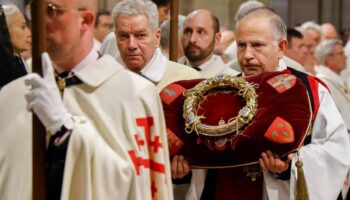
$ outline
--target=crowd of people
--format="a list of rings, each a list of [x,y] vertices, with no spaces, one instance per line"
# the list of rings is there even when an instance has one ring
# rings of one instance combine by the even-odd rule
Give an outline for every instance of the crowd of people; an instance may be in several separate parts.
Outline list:
[[[186,16],[179,16],[179,62],[169,61],[169,0],[120,0],[111,11],[99,11],[97,0],[45,0],[46,52],[42,54],[42,76],[31,72],[30,60],[31,34],[23,15],[15,5],[0,5],[0,110],[0,139],[0,199],[32,199],[32,158],[32,113],[37,116],[46,129],[48,138],[45,165],[47,199],[189,199],[298,199],[300,175],[299,160],[303,163],[306,193],[305,199],[345,200],[350,198],[350,34],[345,42],[340,37],[335,27],[329,23],[319,24],[309,21],[294,27],[287,28],[281,17],[273,10],[257,1],[248,1],[242,4],[236,14],[234,31],[220,26],[220,20],[210,10],[198,9],[191,12]],[[269,149],[262,151],[256,162],[249,165],[257,175],[254,179],[247,175],[246,166],[203,168],[193,168],[184,154],[169,155],[169,131],[162,104],[167,103],[160,94],[164,91],[171,98],[177,95],[175,91],[185,91],[178,84],[174,90],[167,90],[169,84],[179,81],[188,81],[218,77],[222,75],[247,78],[277,72],[286,74],[281,82],[288,84],[292,76],[304,85],[300,90],[308,94],[311,117],[309,123],[310,128],[297,153],[293,151],[283,156]],[[273,109],[284,110],[277,106]]]

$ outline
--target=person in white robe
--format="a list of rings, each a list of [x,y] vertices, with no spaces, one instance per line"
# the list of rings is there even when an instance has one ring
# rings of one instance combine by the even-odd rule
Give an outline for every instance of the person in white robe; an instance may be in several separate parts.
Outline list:
[[[318,96],[320,104],[313,125],[311,139],[311,143],[300,148],[300,158],[304,164],[304,171],[309,195],[310,199],[336,199],[343,184],[350,162],[350,158],[347,156],[350,150],[349,142],[345,126],[338,111],[335,109],[335,105],[327,89],[320,84],[318,86]],[[283,52],[287,45],[286,38],[286,29],[284,23],[278,15],[267,9],[259,9],[245,16],[241,19],[236,27],[236,31],[238,51],[238,58],[241,67],[245,75],[252,75],[267,71],[271,71],[284,70],[276,68],[279,59],[283,56]],[[296,156],[294,156],[292,160],[282,161],[272,155],[262,153],[262,158],[259,163],[263,170],[266,195],[270,199],[295,199],[297,170],[295,166]],[[290,180],[284,181],[274,178],[273,173],[281,173],[287,169],[291,164],[291,173]],[[261,54],[256,48],[256,38],[268,47],[261,47],[265,50]],[[283,29],[276,27],[284,27]]]
[[[107,56],[100,57],[97,51],[93,49],[93,24],[98,1],[92,0],[87,2],[60,0],[46,5],[52,8],[46,10],[47,19],[46,24],[48,39],[48,51],[52,59],[56,75],[69,72],[67,77],[58,78],[60,93],[57,87],[51,62],[46,53],[43,57],[43,78],[34,73],[11,83],[1,91],[0,98],[2,112],[0,116],[2,129],[0,133],[2,143],[0,161],[3,165],[0,170],[0,199],[32,199],[32,180],[36,178],[32,176],[31,135],[31,113],[27,111],[26,107],[38,116],[52,138],[49,148],[58,148],[66,143],[64,162],[64,172],[62,176],[62,185],[50,185],[49,188],[63,188],[58,190],[59,194],[53,198],[66,199],[173,199],[171,184],[169,158],[164,118],[160,100],[156,88],[146,80],[139,76],[126,70],[111,57]],[[85,10],[77,10],[78,6]],[[68,8],[63,10],[59,8]]]
[[[119,62],[128,69],[142,76],[155,84],[159,92],[166,86],[171,83],[180,80],[184,80],[200,78],[199,73],[195,70],[174,62],[168,60],[162,53],[159,47],[161,31],[158,27],[158,13],[156,5],[150,1],[146,2],[130,0],[125,0],[118,3],[114,8],[112,12],[114,17],[117,42],[118,49],[120,54]]]
[[[198,70],[203,78],[210,78],[220,74],[225,74],[235,76],[240,73],[230,68],[223,62],[221,57],[217,55],[214,55],[214,47],[220,42],[221,34],[219,31],[220,24],[218,19],[211,11],[199,9],[192,12],[185,18],[182,36],[182,45],[184,49],[185,56],[179,59],[179,63],[186,65]],[[206,170],[202,169],[191,169],[192,177],[189,185],[186,183],[175,185],[174,195],[175,193],[175,199],[192,198],[195,194],[194,187],[199,187],[204,186],[204,183],[206,175]],[[172,163],[172,166],[176,166],[179,162],[175,159]],[[182,168],[189,168],[186,166],[179,166]],[[178,178],[176,174],[173,178]]]
[[[316,70],[317,73],[316,76],[326,83],[331,93],[335,103],[342,117],[347,128],[350,140],[350,89],[348,85],[345,80],[341,76],[341,72],[346,69],[346,58],[343,46],[341,40],[337,39],[323,40],[316,48],[315,52],[320,64]],[[350,183],[350,178],[349,173],[344,184],[342,191],[342,197],[345,199],[349,189]]]
[[[350,131],[350,89],[346,81],[341,77],[341,73],[346,67],[346,59],[341,41],[337,39],[331,40],[326,40],[322,42],[317,46],[316,51],[316,55],[319,60],[321,65],[317,68],[317,77],[318,77],[327,84],[328,87],[337,106],[339,112],[340,112],[347,127]]]
[[[184,22],[183,33],[181,37],[182,44],[184,51],[185,56],[179,59],[179,63],[189,66],[193,68],[197,69],[203,78],[209,78],[215,75],[220,74],[227,74],[235,76],[238,72],[230,68],[225,64],[223,62],[220,56],[214,55],[214,47],[220,42],[221,36],[219,29],[220,26],[218,18],[212,13],[210,11],[206,10],[199,9],[192,12],[187,16]]]
[[[303,163],[303,167],[308,191],[309,199],[336,199],[341,191],[344,181],[350,165],[350,144],[345,125],[328,90],[320,82],[315,89],[316,94],[315,101],[320,102],[315,114],[315,118],[312,125],[311,142],[300,148],[300,154],[299,158]],[[256,75],[265,72],[286,70],[285,66],[279,66],[278,62],[282,57],[287,44],[286,35],[286,27],[282,19],[275,13],[267,8],[260,8],[250,12],[241,19],[236,26],[235,33],[236,33],[238,52],[238,61],[242,69],[244,76]],[[297,170],[295,163],[298,159],[296,155],[292,154],[288,155],[287,160],[282,160],[271,152],[262,152],[259,164],[263,173],[263,179],[264,183],[262,196],[257,196],[256,199],[295,199],[297,191]],[[290,174],[290,178],[286,180],[277,178],[282,172]],[[193,199],[200,199],[202,191],[197,190],[198,196]]]

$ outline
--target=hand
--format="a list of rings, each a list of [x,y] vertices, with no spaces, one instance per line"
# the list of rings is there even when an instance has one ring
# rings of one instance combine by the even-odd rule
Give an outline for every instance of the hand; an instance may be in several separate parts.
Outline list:
[[[171,164],[171,168],[172,178],[175,179],[182,178],[186,176],[190,172],[190,168],[188,163],[184,158],[183,156],[179,156],[175,155],[172,160]]]
[[[73,120],[71,116],[67,111],[64,106],[55,80],[54,75],[52,64],[50,59],[47,53],[43,53],[42,57],[43,79],[37,74],[33,73],[29,74],[25,80],[26,85],[31,87],[30,91],[26,95],[27,105],[27,109],[32,111],[36,114],[48,131],[49,131],[53,134],[57,132],[64,124],[67,129],[73,128]]]
[[[277,154],[273,154],[271,151],[267,150],[267,151],[262,153],[259,162],[260,167],[264,170],[267,170],[271,172],[276,174],[280,174],[288,169],[290,163],[293,158],[293,154],[289,154],[286,161],[282,161]]]

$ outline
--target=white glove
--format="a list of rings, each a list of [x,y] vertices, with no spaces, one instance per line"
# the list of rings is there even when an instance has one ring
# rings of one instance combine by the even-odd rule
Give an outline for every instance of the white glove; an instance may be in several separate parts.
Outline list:
[[[49,132],[53,134],[60,130],[63,125],[68,129],[73,128],[74,121],[71,115],[67,111],[63,104],[55,79],[53,70],[52,63],[47,53],[46,52],[42,54],[43,79],[38,74],[34,73],[29,74],[25,80],[25,84],[31,87],[30,91],[26,94],[27,105],[27,109],[33,111],[38,117]]]

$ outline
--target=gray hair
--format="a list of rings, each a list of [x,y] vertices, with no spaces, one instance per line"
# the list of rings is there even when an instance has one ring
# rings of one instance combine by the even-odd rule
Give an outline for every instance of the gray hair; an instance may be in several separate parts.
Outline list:
[[[253,18],[257,19],[262,18],[267,18],[270,22],[273,34],[274,40],[278,41],[279,40],[283,39],[287,39],[287,28],[281,17],[274,11],[272,9],[265,7],[259,7],[261,8],[256,8],[252,10],[251,10],[238,21],[236,25],[236,30],[239,25],[240,22],[249,19]]]
[[[300,31],[303,32],[307,30],[314,30],[321,34],[322,33],[321,28],[322,27],[313,21],[306,21],[308,22],[304,22],[300,27]]]
[[[5,4],[7,5],[2,5],[5,15],[6,19],[7,26],[9,27],[10,26],[8,25],[13,23],[13,18],[19,13],[21,13],[17,6],[12,4]]]
[[[237,22],[245,15],[250,11],[256,8],[263,7],[264,7],[264,4],[258,1],[254,0],[248,0],[240,5],[235,15],[235,21]]]
[[[170,20],[166,20],[160,25],[161,31],[161,36],[160,43],[161,47],[166,48],[170,46]],[[185,20],[185,17],[181,15],[179,15],[178,18],[178,37],[180,38],[183,31],[183,24]]]
[[[156,29],[158,27],[159,19],[157,7],[152,1],[148,0],[124,0],[118,3],[117,3],[112,12],[114,23],[116,26],[116,20],[118,16],[124,16],[124,17],[140,15],[144,15],[148,18],[149,22],[150,25],[152,29]]]
[[[337,45],[342,45],[342,41],[338,39],[331,39],[329,40],[325,40],[320,43],[316,48],[315,50],[315,54],[320,63],[320,64],[324,65],[325,63],[325,57],[334,53],[334,47]]]

